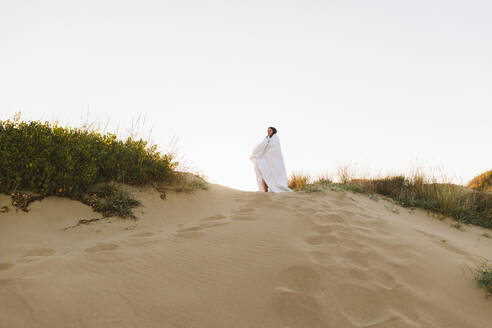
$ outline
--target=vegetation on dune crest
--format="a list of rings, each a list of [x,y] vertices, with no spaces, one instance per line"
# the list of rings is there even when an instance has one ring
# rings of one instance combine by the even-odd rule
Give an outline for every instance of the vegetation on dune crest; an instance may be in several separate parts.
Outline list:
[[[289,179],[288,183],[288,187],[293,190],[303,190],[309,185],[310,179],[311,179],[309,175],[302,173],[293,173]]]
[[[389,197],[402,206],[420,208],[425,209],[443,216],[451,217],[457,220],[460,228],[465,224],[473,224],[492,229],[492,193],[472,190],[454,184],[438,183],[420,173],[409,177],[399,175],[368,179],[355,179],[344,173],[339,183],[330,182],[325,178],[306,183],[298,188],[294,188],[294,190],[310,192],[328,190],[337,190],[357,192],[372,197],[377,194]],[[294,174],[290,181],[300,180]],[[304,176],[303,180],[310,181],[309,177]]]
[[[309,176],[305,174],[295,173],[290,176],[288,187],[295,191],[301,191],[309,193],[316,192],[322,192],[327,190],[338,191],[350,191],[365,194],[371,198],[376,199],[374,196],[368,193],[364,190],[358,184],[354,184],[341,182],[337,183],[326,177],[322,177],[315,179],[313,179]]]
[[[489,170],[472,179],[469,183],[467,187],[470,189],[481,191],[492,191],[492,170]]]
[[[175,172],[171,178],[166,181],[158,182],[153,184],[157,191],[161,192],[161,198],[165,200],[167,192],[179,192],[190,193],[196,190],[208,190],[209,188],[208,184],[204,177],[198,175],[185,172]]]
[[[492,266],[486,263],[479,267],[476,279],[479,286],[480,287],[484,289],[489,295],[492,295]]]
[[[175,169],[178,164],[171,154],[161,154],[155,146],[150,146],[145,140],[129,138],[123,141],[114,134],[108,133],[104,134],[88,129],[61,127],[56,123],[35,121],[23,122],[18,115],[12,119],[0,122],[0,192],[12,195],[12,205],[26,210],[30,202],[52,195],[67,197],[87,202],[97,197],[98,201],[92,201],[91,205],[96,211],[124,217],[132,217],[130,209],[138,204],[129,191],[119,185],[123,184],[136,185],[167,183],[177,176]],[[88,193],[89,187],[100,183],[107,184],[94,194]],[[206,188],[206,182],[200,182],[195,188]]]
[[[124,187],[113,182],[112,183],[104,184],[98,188],[95,192],[89,194],[85,194],[81,200],[84,203],[92,207],[94,211],[102,213],[104,217],[115,216],[119,216],[123,218],[137,218],[133,215],[132,208],[142,205],[141,202],[135,199],[132,193]]]
[[[365,190],[387,196],[393,199],[402,206],[422,208],[441,215],[454,218],[461,224],[473,224],[483,226],[488,228],[492,228],[492,194],[485,192],[469,190],[461,186],[450,184],[433,182],[421,175],[416,175],[409,178],[402,176],[396,176],[379,179],[369,180],[360,183],[361,187]]]
[[[22,189],[29,189],[44,196],[55,195],[78,198],[92,185],[99,182],[114,181],[129,184],[144,184],[156,181],[166,180],[171,174],[176,165],[171,156],[166,154],[161,154],[157,151],[156,146],[148,147],[146,141],[129,139],[125,141],[118,140],[117,136],[113,134],[102,134],[94,131],[72,128],[65,128],[48,122],[42,123],[38,121],[28,122],[22,122],[17,118],[13,120],[0,121],[0,191],[8,193]]]

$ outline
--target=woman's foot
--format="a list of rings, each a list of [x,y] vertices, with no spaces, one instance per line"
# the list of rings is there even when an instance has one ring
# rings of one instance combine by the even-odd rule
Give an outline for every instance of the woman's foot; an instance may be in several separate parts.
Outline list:
[[[264,180],[262,179],[263,184],[264,192],[268,192],[268,186]]]

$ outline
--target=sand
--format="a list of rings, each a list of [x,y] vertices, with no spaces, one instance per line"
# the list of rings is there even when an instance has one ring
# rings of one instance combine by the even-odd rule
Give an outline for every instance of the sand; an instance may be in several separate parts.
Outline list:
[[[273,194],[238,191],[212,184],[210,190],[188,194],[170,193],[165,201],[152,189],[135,189],[135,195],[145,205],[135,210],[138,220],[111,218],[84,225],[76,225],[78,220],[100,217],[87,206],[75,201],[53,197],[31,204],[31,212],[25,213],[10,207],[9,213],[0,213],[0,327],[211,327],[304,327],[308,328],[327,327],[492,327],[492,298],[478,288],[474,280],[476,267],[486,260],[492,260],[492,239],[481,235],[487,230],[466,225],[464,232],[452,227],[450,219],[440,220],[420,210],[411,211],[384,200],[375,201],[361,195],[331,191],[324,194],[289,193]],[[0,195],[0,207],[9,204],[9,197]]]

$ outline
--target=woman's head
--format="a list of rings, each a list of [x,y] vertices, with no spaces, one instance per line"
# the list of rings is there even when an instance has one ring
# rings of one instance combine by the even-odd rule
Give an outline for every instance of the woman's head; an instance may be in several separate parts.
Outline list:
[[[269,127],[267,131],[268,135],[270,138],[277,133],[277,129],[273,127]]]

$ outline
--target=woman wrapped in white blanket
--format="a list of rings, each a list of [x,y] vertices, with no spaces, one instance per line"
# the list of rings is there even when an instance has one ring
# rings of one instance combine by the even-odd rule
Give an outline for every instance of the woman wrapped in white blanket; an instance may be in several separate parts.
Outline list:
[[[260,191],[277,193],[282,192],[291,192],[292,190],[288,188],[288,183],[286,171],[279,138],[277,134],[277,130],[273,127],[269,127],[267,137],[255,147],[250,158],[254,164],[258,185]]]

